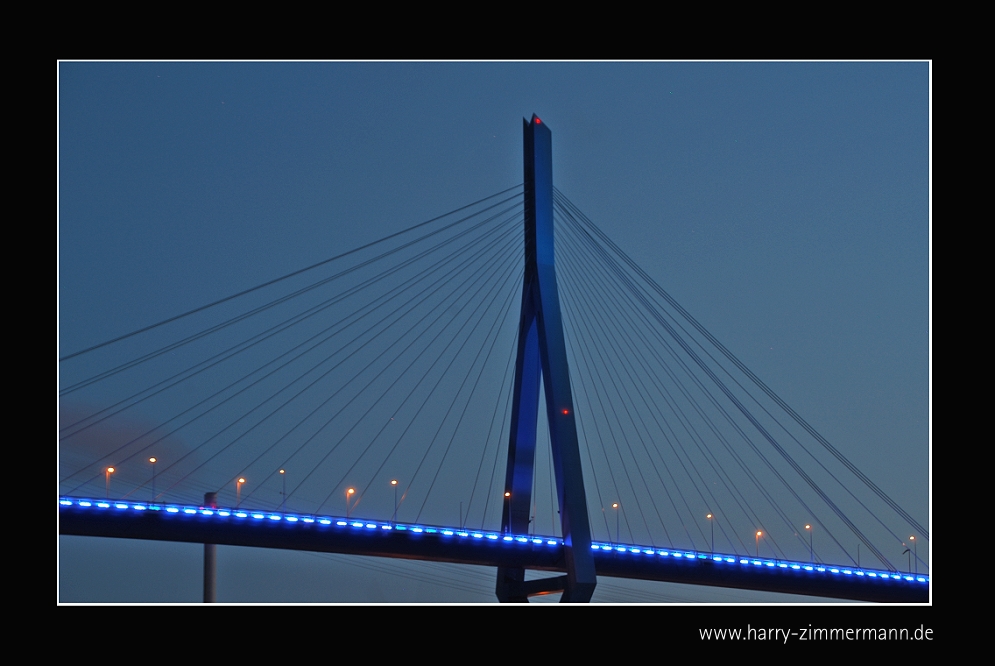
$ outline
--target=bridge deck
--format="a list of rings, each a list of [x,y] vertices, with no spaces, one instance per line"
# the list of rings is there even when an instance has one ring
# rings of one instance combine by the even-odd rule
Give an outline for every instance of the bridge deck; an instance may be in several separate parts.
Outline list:
[[[438,561],[485,566],[517,566],[554,572],[566,571],[562,539],[423,525],[401,524],[366,519],[306,515],[242,509],[208,509],[204,507],[71,498],[60,499],[59,532],[64,535],[130,538],[284,549]],[[866,601],[896,603],[925,603],[929,601],[929,577],[888,571],[757,558],[740,555],[694,552],[644,546],[597,543],[593,544],[596,575],[715,586]]]

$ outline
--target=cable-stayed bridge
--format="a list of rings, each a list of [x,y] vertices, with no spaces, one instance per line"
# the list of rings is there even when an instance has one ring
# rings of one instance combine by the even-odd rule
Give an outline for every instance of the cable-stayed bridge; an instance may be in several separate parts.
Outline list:
[[[928,531],[793,410],[651,279],[549,181],[549,239],[530,242],[529,221],[540,199],[526,169],[526,184],[203,308],[62,359],[60,398],[81,397],[100,408],[61,415],[60,531],[68,533],[355,553],[481,564],[513,572],[503,584],[511,600],[570,587],[578,524],[587,523],[582,555],[598,574],[885,601],[927,601],[929,578],[910,535],[928,540]],[[550,320],[547,299],[528,274],[540,273],[555,234],[556,280],[565,361],[547,368],[547,336],[526,322]],[[573,422],[580,474],[565,471],[560,414]],[[149,428],[123,435],[113,425],[136,409],[159,416]],[[524,441],[516,410],[531,409],[533,445],[509,455],[509,442]],[[567,572],[539,584],[513,575],[526,569]],[[555,390],[538,384],[559,372],[571,405],[561,406]],[[569,480],[580,480],[586,506],[570,505]],[[562,510],[571,507],[574,520],[566,529]]]

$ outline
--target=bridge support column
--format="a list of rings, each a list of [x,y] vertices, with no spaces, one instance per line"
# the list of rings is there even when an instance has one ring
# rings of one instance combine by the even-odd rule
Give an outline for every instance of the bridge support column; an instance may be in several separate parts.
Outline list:
[[[564,548],[566,576],[525,582],[524,568],[510,567],[499,568],[496,592],[500,601],[527,601],[528,596],[563,590],[562,602],[588,602],[596,584],[589,523],[554,265],[551,131],[533,114],[531,121],[524,121],[525,267],[514,390],[502,530],[522,535],[528,533],[535,451],[540,383],[544,389]]]
[[[216,603],[216,544],[212,544],[204,543],[204,567],[203,590],[203,603]],[[204,507],[217,508],[216,492],[205,493],[204,502]]]

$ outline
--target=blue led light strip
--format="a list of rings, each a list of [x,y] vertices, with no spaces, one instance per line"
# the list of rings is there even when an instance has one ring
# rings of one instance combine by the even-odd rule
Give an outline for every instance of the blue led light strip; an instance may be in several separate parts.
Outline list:
[[[179,516],[195,516],[217,520],[235,520],[249,523],[280,522],[305,525],[315,524],[336,529],[348,528],[369,533],[386,531],[409,532],[416,534],[434,535],[438,538],[484,540],[515,546],[537,546],[558,547],[563,545],[562,539],[546,536],[505,534],[487,531],[470,531],[458,528],[354,519],[338,517],[225,508],[208,508],[200,506],[149,503],[62,497],[59,501],[60,506],[95,511],[134,512],[161,511]],[[895,580],[928,584],[930,576],[922,574],[905,574],[894,571],[821,564],[734,555],[601,542],[592,542],[592,550],[642,557],[658,557],[673,561],[710,561],[723,566],[747,567],[774,572],[808,573],[821,576],[858,576],[885,582]]]

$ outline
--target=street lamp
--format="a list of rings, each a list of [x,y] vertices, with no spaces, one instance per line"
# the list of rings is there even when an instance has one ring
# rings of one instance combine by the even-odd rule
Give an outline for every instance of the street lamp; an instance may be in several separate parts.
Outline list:
[[[390,483],[394,489],[394,508],[392,524],[396,524],[396,517],[398,506],[397,489],[398,485],[398,481],[394,478]]]
[[[616,511],[616,543],[619,543],[619,514],[618,510],[620,505],[616,502],[612,504],[612,508]]]
[[[347,518],[349,518],[351,509],[350,504],[352,497],[355,493],[355,489],[350,487],[346,490],[347,506]]]
[[[148,459],[152,466],[152,502],[154,502],[156,497],[155,490],[155,463],[157,462],[157,458],[151,457]]]
[[[762,536],[762,532],[758,530],[756,533],[756,556],[759,557],[759,540]]]
[[[510,507],[510,503],[511,491],[505,491],[504,496],[506,503],[506,509],[505,513],[508,517],[508,525],[504,528],[510,532],[510,524],[511,520]]]
[[[805,524],[805,530],[809,531],[810,539],[810,561],[814,562],[814,557],[813,536],[813,532],[812,528],[810,524]]]
[[[709,521],[710,526],[711,530],[711,551],[714,555],[714,522],[712,513],[707,513],[706,517]]]
[[[106,468],[105,473],[105,495],[109,500],[109,488],[110,476],[115,472],[115,468],[111,466]]]
[[[237,509],[240,505],[240,492],[241,486],[247,481],[242,477],[238,477],[236,484],[236,491],[237,495],[236,504]]]
[[[917,542],[915,536],[911,534],[910,539],[913,543],[915,554],[916,561],[915,562],[915,573],[918,574],[918,567],[917,546]]]
[[[283,484],[282,483],[281,504],[280,509],[282,513],[285,509],[286,489],[286,478],[285,469],[280,469],[279,473],[281,476]]]

